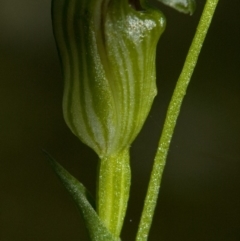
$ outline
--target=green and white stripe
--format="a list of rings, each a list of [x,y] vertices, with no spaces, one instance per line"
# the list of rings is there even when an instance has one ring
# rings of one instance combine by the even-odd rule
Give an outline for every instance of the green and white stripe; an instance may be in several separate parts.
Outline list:
[[[156,92],[155,75],[155,55],[157,42],[165,26],[165,19],[161,13],[151,9],[146,9],[141,12],[134,9],[130,6],[127,0],[53,0],[52,13],[54,33],[60,57],[64,79],[64,98],[63,103],[64,117],[72,132],[86,144],[96,151],[100,158],[113,155],[128,148],[140,130],[150,110]]]

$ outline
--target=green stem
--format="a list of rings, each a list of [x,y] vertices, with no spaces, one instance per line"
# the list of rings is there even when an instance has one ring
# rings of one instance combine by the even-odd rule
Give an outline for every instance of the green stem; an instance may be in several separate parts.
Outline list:
[[[129,156],[129,152],[130,151],[126,150],[121,153],[117,155],[109,157],[101,158],[99,168],[98,192],[97,194],[98,198],[97,211],[100,218],[108,229],[115,237],[119,237],[122,227],[127,207],[128,198],[129,198],[130,183],[130,179],[131,173],[130,174]]]
[[[191,45],[181,73],[177,83],[169,105],[163,129],[155,158],[153,167],[145,200],[142,214],[137,235],[136,237],[136,241],[143,241],[147,240],[155,209],[159,192],[162,175],[164,168],[170,144],[183,99],[184,99],[189,82],[197,62],[199,54],[212,19],[218,0],[207,0],[195,35]]]

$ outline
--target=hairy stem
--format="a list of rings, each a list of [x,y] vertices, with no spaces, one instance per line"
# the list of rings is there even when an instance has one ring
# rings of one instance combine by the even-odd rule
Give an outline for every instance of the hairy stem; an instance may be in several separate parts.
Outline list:
[[[165,164],[170,144],[173,134],[176,123],[185,94],[193,72],[197,62],[198,58],[200,52],[209,27],[216,7],[218,3],[218,0],[207,0],[195,35],[191,45],[181,73],[176,85],[172,98],[169,105],[163,129],[160,139],[150,179],[146,197],[137,235],[136,237],[136,241],[143,241],[147,240],[155,209],[157,201],[160,185]]]

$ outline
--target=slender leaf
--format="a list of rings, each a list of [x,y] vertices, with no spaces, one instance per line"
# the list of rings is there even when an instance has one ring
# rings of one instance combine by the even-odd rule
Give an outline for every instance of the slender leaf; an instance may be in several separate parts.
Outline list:
[[[56,161],[45,151],[44,152],[48,160],[54,171],[60,179],[63,184],[70,194],[75,202],[84,220],[89,233],[90,239],[92,241],[120,241],[120,239],[113,236],[104,225],[98,216],[94,209],[92,200],[86,188],[75,178],[67,171]]]

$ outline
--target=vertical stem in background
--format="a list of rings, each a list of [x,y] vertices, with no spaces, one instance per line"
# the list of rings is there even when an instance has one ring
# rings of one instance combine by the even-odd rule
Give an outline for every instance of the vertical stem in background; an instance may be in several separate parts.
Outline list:
[[[102,158],[100,161],[99,168],[98,192],[97,194],[98,198],[97,211],[100,218],[108,229],[115,237],[119,237],[122,227],[126,211],[130,188],[130,177],[131,177],[129,161],[129,150],[126,150],[121,153],[117,155],[109,157]]]
[[[197,62],[199,54],[212,19],[218,0],[207,0],[195,35],[192,43],[189,50],[184,66],[177,83],[171,100],[168,109],[163,129],[156,154],[152,171],[143,210],[136,239],[136,241],[143,241],[147,240],[155,209],[157,201],[161,180],[170,144],[173,134],[176,123],[180,110],[180,108],[193,72]]]

